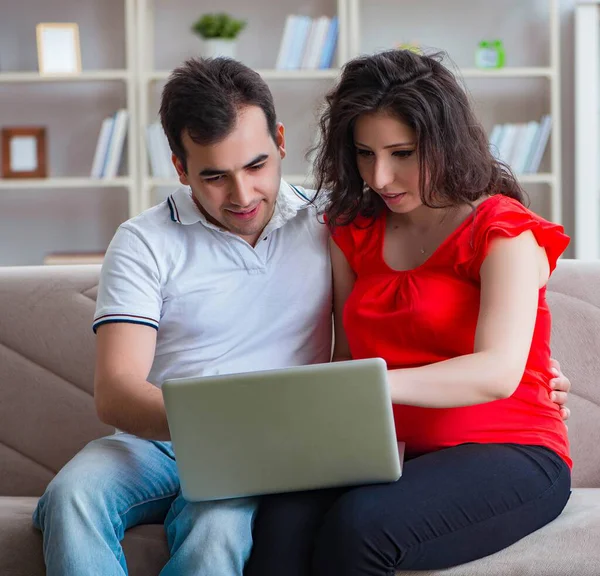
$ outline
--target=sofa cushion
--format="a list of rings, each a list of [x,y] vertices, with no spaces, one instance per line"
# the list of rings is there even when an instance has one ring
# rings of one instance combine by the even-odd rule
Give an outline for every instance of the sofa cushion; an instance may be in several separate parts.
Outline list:
[[[574,490],[564,511],[558,519],[541,529],[516,543],[512,546],[486,558],[446,570],[418,572],[398,572],[402,576],[410,574],[421,576],[562,576],[573,574],[580,576],[597,576],[600,572],[600,560],[596,551],[600,537],[600,489],[590,489],[584,488]]]
[[[32,526],[32,515],[38,499],[25,497],[0,497],[0,576],[43,576],[45,572],[42,550],[42,535]],[[130,576],[157,576],[169,556],[163,525],[146,525],[137,527],[127,532],[123,544]]]
[[[574,567],[578,576],[597,576],[600,572],[598,557],[594,552],[600,539],[600,489],[575,489],[564,512],[556,521],[518,542],[511,547],[486,558],[447,570],[427,572],[400,572],[399,575],[438,576],[562,576],[573,573]],[[0,499],[0,575],[5,576],[44,576],[41,534],[31,526],[31,517],[37,498],[26,498],[5,497]],[[127,532],[123,543],[130,576],[157,576],[169,555],[162,525],[138,526]]]

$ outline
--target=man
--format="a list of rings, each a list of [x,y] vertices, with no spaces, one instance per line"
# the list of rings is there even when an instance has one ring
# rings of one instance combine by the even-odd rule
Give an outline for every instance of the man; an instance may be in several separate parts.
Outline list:
[[[241,575],[252,546],[251,530],[258,499],[250,498],[210,503],[187,503],[181,495],[160,386],[168,378],[258,370],[329,361],[331,348],[331,278],[326,228],[319,222],[305,192],[281,181],[281,161],[285,155],[285,129],[276,120],[271,92],[258,74],[234,60],[191,60],[173,73],[163,91],[160,117],[169,141],[182,187],[161,204],[121,225],[110,245],[102,269],[94,327],[97,333],[95,397],[99,418],[123,432],[88,444],[52,481],[34,513],[34,524],[43,531],[47,576],[122,575],[128,573],[120,542],[126,529],[137,524],[164,521],[171,556],[161,576]],[[559,384],[568,390],[569,382],[561,378]]]

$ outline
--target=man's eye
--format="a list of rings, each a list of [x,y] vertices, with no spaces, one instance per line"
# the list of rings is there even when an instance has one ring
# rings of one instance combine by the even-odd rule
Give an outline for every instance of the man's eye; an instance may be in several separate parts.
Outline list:
[[[264,163],[254,165],[249,167],[249,170],[253,171],[257,171],[263,168],[266,164],[266,162],[262,162]]]
[[[215,183],[220,181],[224,179],[225,177],[225,175],[220,175],[218,176],[211,177],[209,178],[205,178],[204,181],[208,183]]]

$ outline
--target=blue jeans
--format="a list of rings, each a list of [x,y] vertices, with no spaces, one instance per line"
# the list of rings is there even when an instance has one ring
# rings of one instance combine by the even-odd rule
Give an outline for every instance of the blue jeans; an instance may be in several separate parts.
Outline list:
[[[84,576],[91,573],[106,576],[122,576],[127,574],[126,560],[120,543],[127,529],[138,524],[164,523],[171,558],[161,572],[160,576],[184,576],[241,575],[252,548],[252,526],[258,500],[250,498],[201,503],[189,503],[182,498],[174,455],[170,443],[144,440],[128,434],[118,434],[91,442],[67,464],[51,482],[38,504],[33,516],[34,525],[43,532],[43,547],[48,576]]]

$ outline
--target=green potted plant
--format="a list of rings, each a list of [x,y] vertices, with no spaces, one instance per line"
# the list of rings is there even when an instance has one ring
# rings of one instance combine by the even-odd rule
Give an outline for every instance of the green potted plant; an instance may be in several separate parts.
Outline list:
[[[203,39],[203,47],[202,56],[207,57],[227,56],[235,59],[237,38],[239,34],[246,26],[246,21],[237,19],[225,13],[214,13],[201,16],[192,26],[192,31]]]

